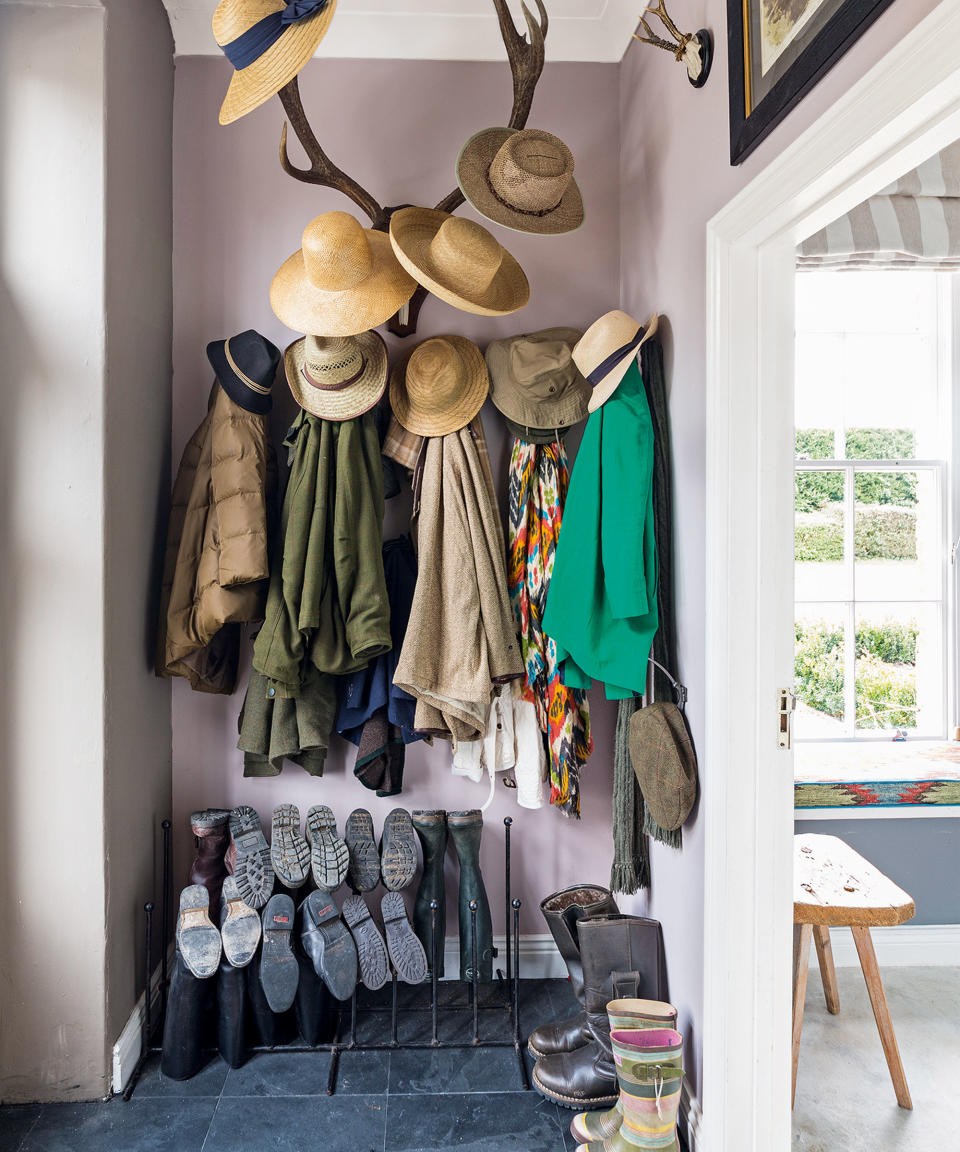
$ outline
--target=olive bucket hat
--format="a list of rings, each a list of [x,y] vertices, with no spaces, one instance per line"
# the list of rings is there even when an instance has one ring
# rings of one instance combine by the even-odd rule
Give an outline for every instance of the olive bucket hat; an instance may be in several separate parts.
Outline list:
[[[497,409],[507,418],[511,429],[563,431],[586,418],[591,388],[572,359],[572,349],[582,336],[581,330],[565,327],[555,327],[492,342],[488,345],[485,356],[490,376],[490,397]]]
[[[674,681],[679,704],[671,702],[655,702],[636,711],[630,719],[628,744],[632,765],[647,809],[658,827],[669,832],[680,828],[692,809],[697,794],[697,765],[695,752],[682,708],[687,690]]]

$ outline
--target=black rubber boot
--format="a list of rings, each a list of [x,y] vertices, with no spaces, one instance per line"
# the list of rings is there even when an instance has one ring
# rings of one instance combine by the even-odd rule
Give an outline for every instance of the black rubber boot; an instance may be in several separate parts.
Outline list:
[[[424,948],[430,968],[432,972],[434,952],[431,932],[432,918],[430,904],[433,899],[438,903],[436,915],[438,978],[444,975],[444,953],[446,918],[444,867],[448,833],[446,812],[437,810],[417,810],[412,815],[413,825],[421,844],[423,863],[423,869],[412,917],[414,931]]]
[[[336,1028],[336,1011],[331,994],[326,984],[316,973],[312,960],[298,947],[297,952],[300,973],[294,1009],[299,1033],[305,1043],[314,1046],[332,1041]]]
[[[493,980],[492,963],[493,959],[492,918],[479,863],[480,846],[483,823],[481,810],[474,810],[447,813],[447,825],[457,853],[460,869],[459,893],[458,898],[460,956],[460,979],[466,981],[473,980],[473,941],[470,902],[475,900],[478,906],[476,917],[477,933],[478,982],[489,982]]]
[[[247,993],[249,1013],[252,1019],[257,1042],[261,1045],[272,1048],[293,1041],[299,1032],[293,1010],[275,1015],[270,1008],[258,976],[259,964],[259,949],[258,954],[248,968]]]
[[[203,1046],[206,1013],[213,993],[214,982],[209,979],[199,979],[191,973],[177,950],[168,994],[160,1066],[163,1075],[175,1080],[186,1080],[197,1074],[204,1065]]]
[[[247,980],[247,967],[234,967],[225,957],[221,961],[217,977],[217,1046],[221,1057],[231,1068],[239,1068],[247,1059],[249,1054],[246,1040],[247,1006],[246,986]]]
[[[598,885],[577,885],[549,896],[541,902],[540,908],[567,968],[573,993],[582,1009],[584,1003],[583,974],[578,935],[578,922],[588,917],[619,912],[610,890]],[[585,1012],[581,1010],[576,1016],[562,1022],[544,1024],[535,1029],[528,1038],[528,1049],[536,1057],[564,1051],[572,1051],[586,1044],[590,1039]]]

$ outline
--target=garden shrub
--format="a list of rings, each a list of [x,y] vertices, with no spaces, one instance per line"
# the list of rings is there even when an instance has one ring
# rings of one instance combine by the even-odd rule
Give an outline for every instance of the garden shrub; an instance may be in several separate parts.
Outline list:
[[[916,512],[911,508],[904,508],[888,505],[858,507],[855,520],[855,556],[857,560],[917,560],[916,533]]]

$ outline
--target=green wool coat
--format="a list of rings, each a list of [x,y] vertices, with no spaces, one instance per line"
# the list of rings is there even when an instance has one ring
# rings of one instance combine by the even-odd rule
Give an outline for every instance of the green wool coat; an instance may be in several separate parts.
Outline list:
[[[555,642],[563,682],[573,688],[590,688],[591,678],[605,681],[607,699],[620,699],[645,692],[648,656],[657,627],[657,569],[653,505],[654,431],[639,367],[634,360],[614,395],[589,418],[571,476],[543,623],[544,632]]]

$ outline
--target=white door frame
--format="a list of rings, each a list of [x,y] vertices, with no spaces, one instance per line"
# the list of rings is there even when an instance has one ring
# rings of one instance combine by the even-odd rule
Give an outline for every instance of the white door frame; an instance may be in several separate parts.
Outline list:
[[[702,1121],[697,1141],[699,1152],[785,1152],[790,1142],[790,1001],[792,924],[792,756],[777,747],[777,689],[792,683],[793,260],[796,244],[960,135],[960,0],[946,0],[716,216],[707,226],[707,683],[705,811],[705,996]]]

